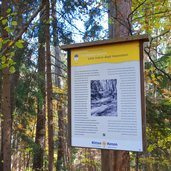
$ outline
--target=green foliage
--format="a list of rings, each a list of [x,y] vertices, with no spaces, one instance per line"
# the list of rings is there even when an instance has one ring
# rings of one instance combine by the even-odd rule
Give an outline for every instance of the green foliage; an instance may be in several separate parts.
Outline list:
[[[24,142],[25,144],[26,142],[27,148],[25,149],[27,153],[28,152],[36,153],[37,150],[38,152],[39,147],[38,146],[34,141],[34,139],[26,135],[21,133],[20,131],[19,133],[19,137],[21,137],[21,138]]]
[[[145,0],[140,0],[137,4],[137,2],[138,1],[134,0],[133,1],[132,9],[134,13],[133,18],[133,22],[138,22],[141,31],[145,31],[146,33],[150,33],[155,32],[155,29],[162,30],[166,29],[170,29],[170,16],[168,16],[171,8],[170,3],[170,1],[165,1],[161,2],[160,0],[153,1],[149,0],[143,1]]]
[[[86,30],[83,37],[84,41],[88,41],[97,40],[100,38],[100,32],[101,32],[103,28],[100,24],[101,14],[101,10],[98,8],[92,8],[90,11],[88,20],[86,21],[84,25],[85,25],[85,30]]]
[[[9,68],[10,73],[13,74],[15,71],[15,66],[14,68],[15,63],[12,58],[14,57],[16,49],[15,47],[19,48],[19,49],[23,48],[24,41],[23,40],[19,40],[14,44],[15,39],[17,31],[16,33],[16,31],[18,28],[18,24],[16,20],[16,17],[17,13],[13,12],[12,12],[11,8],[8,8],[7,12],[8,14],[6,18],[1,17],[0,22],[2,23],[3,27],[4,30],[8,33],[8,37],[4,39],[1,36],[0,39],[0,51],[1,49],[0,58],[0,63],[1,65],[0,70],[7,68]],[[5,51],[5,52],[2,50],[9,48],[10,49]]]
[[[2,25],[6,25],[8,21],[7,19],[4,19],[0,22],[2,22]]]
[[[12,26],[17,26],[17,21],[12,21]]]
[[[57,25],[58,29],[58,35],[60,42],[67,44],[71,43],[74,41],[78,41],[76,37],[82,37],[83,40],[90,41],[99,39],[101,35],[103,28],[101,24],[100,26],[101,9],[98,7],[102,4],[101,3],[97,1],[79,0],[75,1],[69,0],[63,0],[65,1],[58,0],[59,8],[58,14],[57,15],[58,21]],[[80,28],[82,27],[77,26],[78,20],[83,26],[85,22],[85,28]]]
[[[22,40],[18,40],[15,44],[16,47],[20,48],[20,49],[24,47],[23,45],[24,41]]]
[[[13,66],[12,65],[9,69],[9,70],[11,74],[15,73],[15,67]]]
[[[34,80],[34,76],[36,75],[32,74],[29,73],[25,75],[27,76],[25,77],[19,81],[16,91],[16,98],[17,96],[16,103],[16,108],[19,113],[22,114],[26,112],[27,112],[32,115],[35,115],[36,113],[35,103],[36,101],[36,96],[35,96],[37,93],[36,86],[36,82]]]
[[[171,97],[171,83],[167,76],[162,74],[157,70],[156,69],[151,62],[146,62],[146,71],[145,69],[146,83],[147,87],[146,88],[146,99],[147,109],[146,107],[147,115],[147,128],[146,132],[147,136],[147,153],[140,158],[140,160],[142,167],[148,167],[155,170],[157,168],[160,170],[164,170],[169,171],[171,168],[171,160],[169,156],[171,155],[171,122],[170,124],[171,118],[170,112],[171,110],[171,105],[170,101]],[[161,69],[165,71],[167,71],[170,67],[170,56],[168,52],[167,54],[155,60],[156,65]]]
[[[15,62],[10,58],[5,56],[2,56],[0,59],[0,64],[1,62],[0,69],[0,70],[4,69],[8,67],[9,69],[9,71],[12,75],[15,71],[15,67],[14,69]],[[13,54],[15,53],[11,52],[6,55],[13,57],[15,55]]]
[[[83,170],[87,170],[85,169],[88,168],[94,170],[100,171],[101,170],[100,166],[101,167],[100,163],[99,158],[97,158],[95,159],[94,157],[99,155],[95,154],[99,152],[94,150],[84,148],[84,149],[79,150],[77,154],[78,156],[75,160],[75,161],[77,164],[74,169],[77,171]]]

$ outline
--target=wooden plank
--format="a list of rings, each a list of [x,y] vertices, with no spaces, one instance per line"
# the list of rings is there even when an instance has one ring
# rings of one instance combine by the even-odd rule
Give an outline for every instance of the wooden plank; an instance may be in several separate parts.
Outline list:
[[[71,145],[71,52],[69,49],[67,52],[67,60],[68,74],[68,81],[67,79],[68,85],[68,143],[70,147]]]
[[[78,43],[69,45],[63,45],[60,47],[62,50],[66,50],[85,47],[95,46],[102,45],[113,44],[125,42],[136,41],[140,40],[144,42],[149,40],[148,35],[139,35],[137,36],[130,36],[122,38],[103,40],[91,42],[82,43]]]
[[[141,81],[140,79],[141,91],[141,105],[142,121],[142,128],[143,144],[143,149],[145,152],[146,148],[146,115],[145,100],[144,84],[145,81],[144,80],[144,57],[143,53],[144,49],[143,48],[143,43],[145,42],[141,41],[140,42],[140,77]]]

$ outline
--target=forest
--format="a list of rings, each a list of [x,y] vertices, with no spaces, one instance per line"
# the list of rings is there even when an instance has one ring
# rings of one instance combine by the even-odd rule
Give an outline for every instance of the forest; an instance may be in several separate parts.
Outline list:
[[[57,0],[0,0],[0,171],[84,171],[171,171],[171,0]],[[112,151],[70,147],[69,141],[68,122],[68,117],[71,113],[68,109],[68,66],[66,52],[61,50],[60,45],[109,39],[117,39],[121,37],[144,35],[145,34],[149,35],[149,42],[144,44],[144,62],[146,117],[146,149],[143,153],[122,151]],[[103,81],[94,80],[91,96],[91,102],[92,108],[96,107],[95,113],[98,113],[98,103],[107,103],[108,111],[115,111],[113,115],[117,115],[117,81],[115,80],[105,80],[111,82],[109,86]],[[101,90],[97,90],[99,82],[101,85]],[[114,94],[109,93],[114,89]],[[111,100],[115,105],[111,106]],[[107,88],[105,92],[104,87]]]

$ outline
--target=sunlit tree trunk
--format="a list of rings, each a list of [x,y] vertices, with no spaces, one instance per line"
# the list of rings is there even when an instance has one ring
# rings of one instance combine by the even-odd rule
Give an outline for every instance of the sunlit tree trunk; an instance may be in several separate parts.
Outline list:
[[[46,20],[45,33],[46,47],[46,51],[47,69],[47,103],[48,127],[48,152],[49,150],[48,157],[48,171],[53,171],[54,153],[54,142],[53,138],[54,134],[53,123],[53,113],[52,96],[52,83],[51,66],[51,62],[50,45],[50,32],[49,21],[50,9],[50,5],[49,0],[45,0],[46,6]]]
[[[58,36],[57,22],[56,11],[56,5],[57,1],[55,0],[51,0],[52,4],[52,9],[53,23],[52,21],[53,27],[53,43],[55,54],[55,81],[54,83],[56,87],[61,88],[61,82],[60,78],[61,72],[61,67],[62,67],[60,62],[61,62],[60,52]],[[64,162],[64,148],[65,144],[64,139],[64,132],[65,130],[63,128],[63,119],[64,115],[62,107],[61,94],[59,94],[59,97],[61,97],[57,99],[58,113],[58,141],[57,154],[57,158],[56,169],[57,171],[61,171],[63,170]]]
[[[116,39],[120,37],[126,37],[132,34],[131,19],[132,15],[129,14],[131,14],[131,10],[132,0],[112,0],[110,1],[109,2],[109,11],[108,15],[109,19],[109,38],[113,38]]]
[[[36,133],[36,137],[35,141],[37,146],[37,150],[34,153],[33,165],[33,169],[37,171],[43,170],[43,159],[44,155],[45,139],[45,119],[46,121],[45,113],[45,101],[46,97],[45,92],[45,35],[44,37],[45,30],[45,26],[44,22],[45,18],[45,13],[44,11],[40,13],[40,22],[38,40],[39,44],[38,51],[38,81],[39,95],[37,99],[37,104],[38,102],[37,109],[37,116]],[[41,2],[44,3],[44,1]]]
[[[131,2],[133,1],[129,0],[125,1],[126,0],[111,0],[109,4],[109,16],[110,20],[109,25],[109,38],[117,39],[117,38],[121,37],[125,37],[131,34],[131,28],[129,15],[131,12]],[[101,154],[102,164],[102,171],[128,171],[130,170],[130,166],[129,162],[130,160],[129,156],[129,152],[125,151],[116,151],[106,150],[102,150]]]

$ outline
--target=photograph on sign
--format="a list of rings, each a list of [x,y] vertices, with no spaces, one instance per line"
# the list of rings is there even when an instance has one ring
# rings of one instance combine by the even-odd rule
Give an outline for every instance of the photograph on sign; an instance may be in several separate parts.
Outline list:
[[[108,80],[91,80],[91,116],[117,116],[117,80],[115,79],[112,79]]]
[[[140,61],[140,45],[138,40],[131,42],[86,47],[82,48],[77,48],[71,49],[71,146],[82,147],[119,150],[138,151],[143,151],[142,123],[141,96]]]

